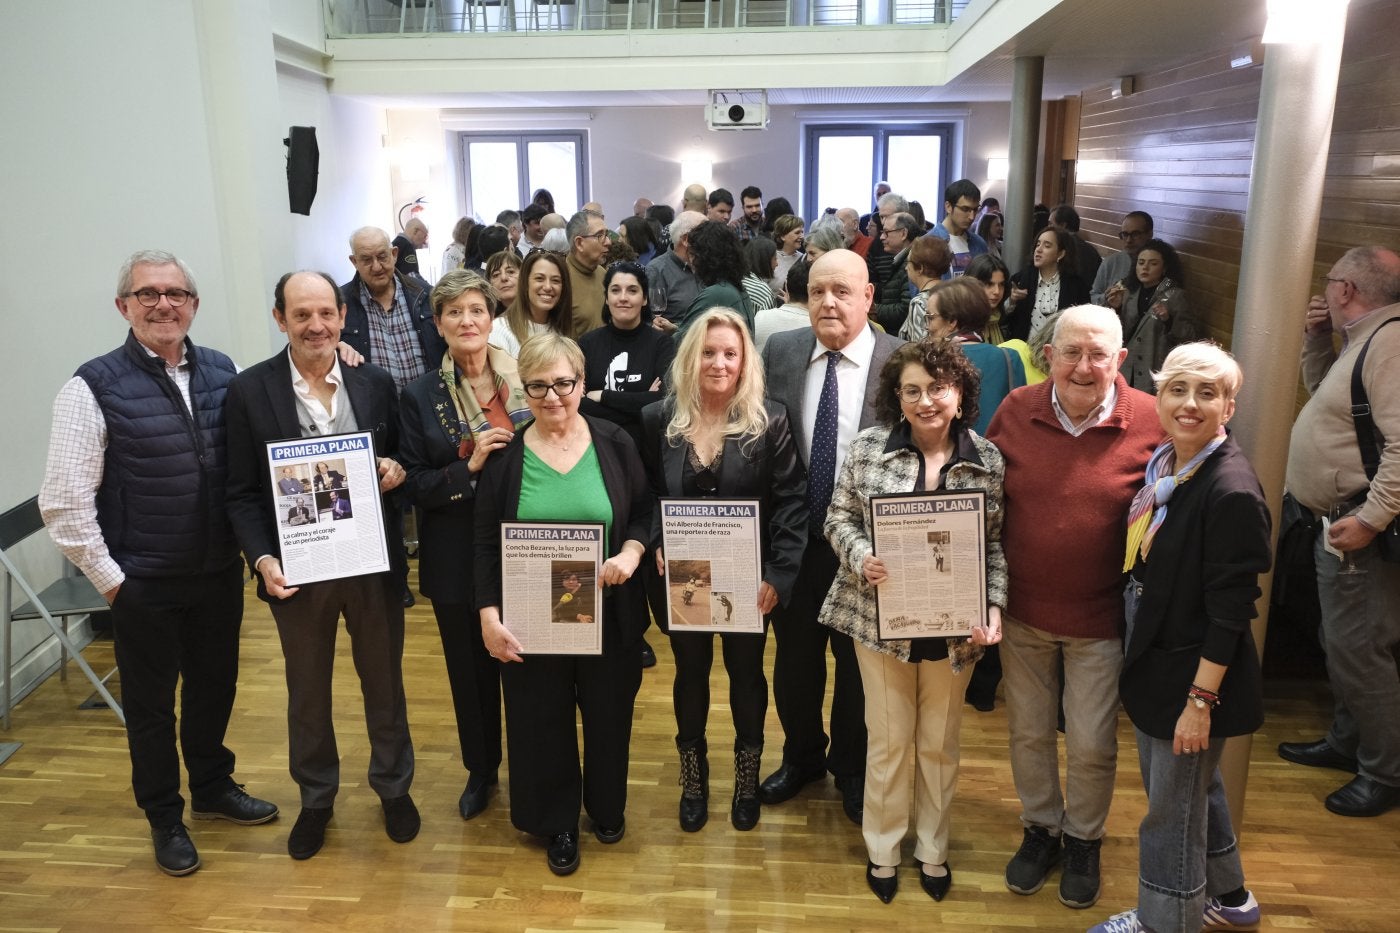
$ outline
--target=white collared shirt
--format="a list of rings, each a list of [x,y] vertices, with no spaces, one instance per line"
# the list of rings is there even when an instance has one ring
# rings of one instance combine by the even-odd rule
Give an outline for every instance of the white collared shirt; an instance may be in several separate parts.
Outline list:
[[[1057,392],[1053,384],[1051,390],[1051,400],[1052,406],[1061,425],[1072,436],[1079,436],[1089,429],[1100,424],[1110,416],[1116,403],[1116,376],[1115,382],[1111,384],[1103,401],[1077,424],[1072,421],[1059,402]]]
[[[337,353],[331,369],[324,379],[336,388],[331,398],[331,405],[328,410],[315,395],[310,385],[297,368],[289,347],[288,351],[290,366],[292,388],[302,408],[312,419],[311,432],[315,435],[324,435],[333,433],[331,426],[335,420],[345,397],[344,385]]]
[[[847,451],[860,429],[860,417],[866,401],[866,390],[875,344],[874,331],[868,325],[863,327],[855,339],[841,350],[842,357],[837,366],[838,406],[838,437],[836,455],[836,473],[839,477]],[[810,463],[810,446],[826,372],[828,348],[817,339],[808,366],[805,387],[802,424],[798,439],[805,462]]]

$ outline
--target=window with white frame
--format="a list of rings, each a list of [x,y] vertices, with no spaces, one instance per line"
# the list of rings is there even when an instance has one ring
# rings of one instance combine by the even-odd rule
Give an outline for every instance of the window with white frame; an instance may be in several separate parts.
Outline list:
[[[582,131],[533,131],[529,132],[474,132],[461,134],[464,183],[463,188],[468,214],[488,224],[503,210],[519,210],[530,203],[536,190],[546,188],[553,196],[556,212],[568,217],[588,200],[586,136]]]
[[[929,221],[936,222],[942,218],[942,192],[951,179],[954,123],[814,124],[806,126],[806,175],[804,215],[810,224],[826,210],[852,207],[864,213],[872,209],[874,185],[881,180],[889,181],[892,190],[910,200],[919,200]]]

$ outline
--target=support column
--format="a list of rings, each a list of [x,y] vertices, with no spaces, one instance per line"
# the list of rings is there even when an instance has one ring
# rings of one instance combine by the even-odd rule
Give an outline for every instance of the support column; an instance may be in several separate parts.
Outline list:
[[[1044,58],[1038,57],[1019,57],[1015,60],[1008,151],[1008,171],[1006,201],[1004,205],[1004,227],[1003,258],[1013,272],[1018,271],[1025,263],[1030,253],[1037,174],[1037,153],[1039,141]]]
[[[1275,517],[1279,514],[1289,441],[1294,416],[1305,311],[1312,286],[1316,241],[1346,22],[1346,1],[1340,0],[1322,15],[1309,17],[1306,38],[1293,43],[1266,45],[1231,347],[1246,376],[1244,390],[1231,429],[1259,475]],[[1221,766],[1237,834],[1242,818],[1252,737],[1230,739]],[[1272,574],[1260,581],[1263,590],[1253,631],[1261,656],[1264,648]]]

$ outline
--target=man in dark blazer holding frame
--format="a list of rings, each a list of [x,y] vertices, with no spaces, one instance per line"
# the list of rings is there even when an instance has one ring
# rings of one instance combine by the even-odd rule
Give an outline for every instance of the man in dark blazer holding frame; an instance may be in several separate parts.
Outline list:
[[[808,470],[809,537],[791,600],[772,614],[776,643],[773,693],[785,736],[782,766],[762,783],[759,799],[770,805],[784,802],[830,771],[835,777],[848,818],[861,824],[867,735],[864,720],[864,697],[853,647],[849,637],[818,624],[817,617],[839,564],[821,530],[840,462],[856,433],[875,424],[874,398],[882,366],[903,341],[875,330],[867,319],[874,295],[864,260],[849,250],[837,249],[823,255],[811,267],[807,300],[812,326],[771,335],[762,353],[769,397],[787,407],[801,457]],[[822,720],[828,641],[836,664],[829,751]]]
[[[301,790],[302,810],[287,842],[291,857],[307,859],[320,850],[339,784],[339,760],[332,719],[331,682],[337,629],[343,611],[362,691],[371,749],[368,782],[381,798],[387,834],[398,843],[415,838],[421,819],[408,791],[415,771],[402,678],[404,615],[395,568],[385,572],[292,586],[283,573],[273,486],[267,461],[266,442],[360,431],[371,431],[377,458],[379,491],[386,494],[404,482],[405,470],[393,459],[398,443],[397,389],[388,373],[374,366],[342,367],[336,355],[347,312],[333,279],[320,272],[296,272],[283,276],[275,288],[274,319],[288,336],[289,348],[239,374],[230,385],[225,408],[229,448],[229,516],[239,543],[257,576],[258,596],[270,603],[286,659],[290,769]],[[390,561],[402,561],[402,549],[386,541]],[[395,506],[385,502],[386,516]]]

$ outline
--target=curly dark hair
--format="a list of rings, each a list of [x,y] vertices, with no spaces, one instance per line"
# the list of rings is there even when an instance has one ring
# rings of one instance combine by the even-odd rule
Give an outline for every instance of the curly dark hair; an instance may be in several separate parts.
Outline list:
[[[1164,276],[1171,279],[1177,286],[1184,287],[1185,283],[1184,269],[1177,251],[1169,244],[1162,240],[1154,238],[1149,240],[1143,246],[1139,252],[1149,250],[1157,253],[1162,258],[1164,266]],[[1138,287],[1135,267],[1125,279],[1130,289]]]
[[[717,221],[706,221],[699,224],[690,232],[689,241],[692,269],[703,287],[707,287],[722,282],[727,282],[742,290],[741,282],[747,270],[746,258],[736,232],[725,223]]]
[[[975,423],[979,415],[978,400],[980,385],[980,372],[966,356],[957,342],[952,340],[938,340],[904,344],[891,355],[880,372],[876,401],[876,418],[880,424],[893,427],[904,415],[897,392],[900,386],[900,377],[906,365],[913,363],[921,365],[935,382],[951,384],[959,389],[961,400],[961,414],[954,419],[954,425],[965,427]]]

